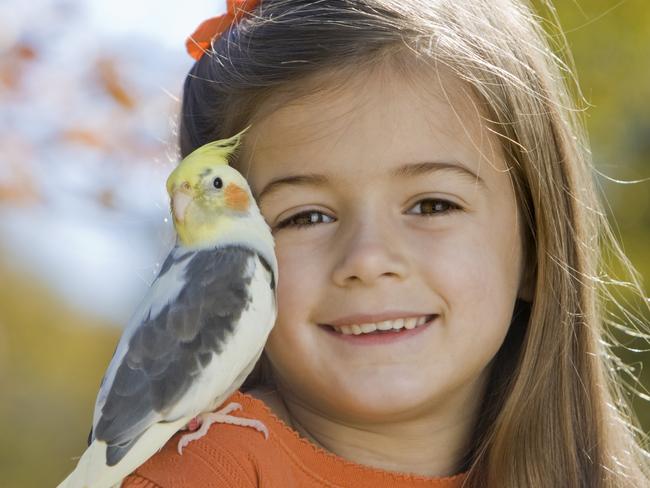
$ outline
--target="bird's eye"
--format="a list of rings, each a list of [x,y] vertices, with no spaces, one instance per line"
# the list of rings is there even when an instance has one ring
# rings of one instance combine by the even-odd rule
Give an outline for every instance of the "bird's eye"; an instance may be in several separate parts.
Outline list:
[[[217,189],[221,189],[223,186],[223,182],[221,178],[220,177],[216,177],[213,181],[213,186]]]

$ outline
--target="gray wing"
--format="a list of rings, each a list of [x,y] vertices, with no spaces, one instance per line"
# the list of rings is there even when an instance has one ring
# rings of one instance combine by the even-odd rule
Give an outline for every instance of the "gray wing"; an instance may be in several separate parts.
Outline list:
[[[220,353],[228,342],[242,313],[252,300],[248,288],[253,275],[245,272],[251,260],[260,258],[252,251],[238,247],[226,247],[183,254],[171,253],[161,269],[160,277],[179,272],[183,279],[177,290],[172,293],[176,298],[156,308],[151,302],[138,326],[132,331],[121,359],[116,354],[113,378],[106,378],[103,385],[105,398],[94,426],[93,437],[108,443],[107,464],[113,465],[120,461],[140,435],[154,422],[165,419],[165,414],[176,404],[192,385],[193,381],[211,361],[214,353]],[[153,300],[170,295],[167,291],[162,293],[154,287],[163,280],[157,279],[150,294]]]

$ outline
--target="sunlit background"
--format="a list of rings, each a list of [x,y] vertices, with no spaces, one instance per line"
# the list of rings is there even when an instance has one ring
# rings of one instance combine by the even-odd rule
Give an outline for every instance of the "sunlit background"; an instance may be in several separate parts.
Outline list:
[[[183,78],[192,63],[183,48],[184,38],[204,19],[225,10],[225,1],[189,0],[182,2],[107,0],[1,0],[0,5],[0,393],[0,470],[3,487],[53,487],[74,465],[74,458],[82,452],[90,425],[95,394],[122,327],[151,282],[173,241],[163,183],[176,158],[176,117]],[[650,178],[650,10],[645,1],[559,1],[559,16],[573,52],[584,94],[590,105],[587,120],[599,177],[625,250],[643,276],[650,276],[650,182],[622,183]],[[640,370],[644,360],[650,366],[650,354],[622,351],[626,361]],[[647,402],[634,402],[645,430],[650,432],[650,409]],[[644,346],[630,343],[630,350]]]

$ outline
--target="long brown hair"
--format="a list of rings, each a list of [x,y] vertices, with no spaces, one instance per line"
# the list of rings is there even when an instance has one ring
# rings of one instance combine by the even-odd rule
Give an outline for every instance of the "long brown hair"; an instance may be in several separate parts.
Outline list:
[[[554,53],[567,52],[559,34],[552,46],[528,3],[514,0],[262,0],[261,4],[239,24],[214,42],[213,48],[193,66],[185,81],[180,128],[181,156],[208,142],[232,135],[287,100],[342,86],[346,77],[391,58],[404,69],[406,58],[450,69],[464,83],[480,107],[487,127],[498,136],[509,165],[518,205],[525,220],[527,271],[534,288],[531,304],[519,301],[507,339],[493,361],[492,374],[469,454],[458,466],[469,471],[466,487],[598,487],[609,488],[649,486],[648,454],[644,449],[645,437],[641,434],[626,403],[621,379],[617,372],[623,365],[611,351],[615,343],[604,308],[620,304],[611,283],[623,283],[609,278],[605,264],[615,260],[627,274],[625,284],[648,307],[635,272],[618,245],[604,216],[593,180],[593,169],[575,100],[579,98],[569,61]],[[617,328],[648,339],[646,323],[624,307],[620,307],[625,323]]]

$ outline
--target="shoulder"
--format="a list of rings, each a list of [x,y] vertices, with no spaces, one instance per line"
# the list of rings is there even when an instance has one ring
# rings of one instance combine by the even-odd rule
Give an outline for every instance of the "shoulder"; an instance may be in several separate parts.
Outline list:
[[[123,488],[175,488],[203,486],[241,488],[258,486],[258,479],[263,472],[268,477],[268,471],[275,471],[284,464],[275,459],[278,452],[276,443],[279,430],[286,428],[263,402],[251,396],[237,392],[224,403],[236,402],[242,405],[242,409],[231,413],[238,417],[256,419],[264,423],[269,431],[269,439],[265,439],[261,433],[251,428],[225,424],[213,424],[205,436],[185,447],[181,456],[177,450],[177,445],[184,432],[180,432],[173,436],[162,449],[139,468],[123,482]]]
[[[237,392],[224,403],[235,402],[242,404],[242,409],[234,413],[239,417],[254,418],[263,422],[268,428],[269,438],[265,439],[263,435],[251,428],[224,424],[213,424],[206,436],[188,445],[180,456],[175,448],[182,434],[176,434],[164,447],[123,482],[122,488],[188,488],[192,487],[229,488],[323,488],[335,486],[343,488],[375,488],[379,486],[399,486],[415,488],[461,488],[465,474],[442,478],[425,478],[419,476],[385,471],[351,462],[320,448],[303,438],[285,422],[288,416],[281,398],[272,390],[253,390],[250,395]]]

